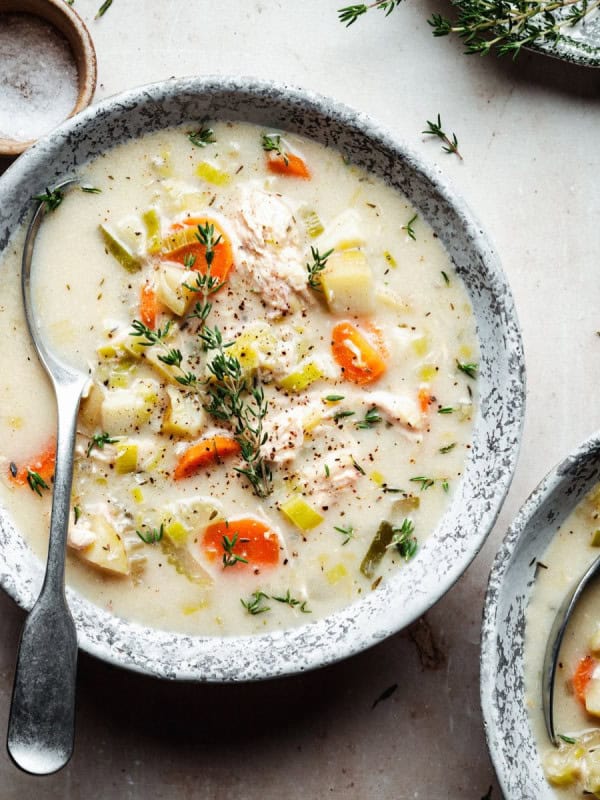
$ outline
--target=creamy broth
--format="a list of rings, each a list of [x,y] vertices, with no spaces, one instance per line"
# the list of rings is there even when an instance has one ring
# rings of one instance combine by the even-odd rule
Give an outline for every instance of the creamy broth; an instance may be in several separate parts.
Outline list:
[[[404,564],[438,524],[468,459],[476,401],[478,349],[471,303],[440,242],[407,201],[381,181],[344,162],[340,153],[293,135],[272,133],[244,123],[213,124],[214,141],[199,148],[187,137],[190,127],[156,133],[113,149],[81,169],[81,185],[100,189],[99,194],[72,189],[43,223],[36,246],[34,296],[44,334],[66,358],[89,369],[93,385],[80,413],[68,569],[70,585],[112,613],[160,628],[215,635],[249,633],[304,624],[352,603]],[[40,474],[53,435],[55,415],[51,392],[26,335],[18,288],[22,234],[16,235],[3,263],[4,302],[0,308],[0,332],[14,344],[4,358],[0,428],[3,504],[36,553],[45,557],[51,492],[40,487],[41,497],[21,480],[27,467]],[[219,355],[236,360],[246,383],[239,394],[248,424],[262,401],[250,392],[262,390],[267,407],[260,434],[268,439],[255,453],[259,477],[253,482],[237,470],[249,469],[233,424],[206,408],[221,384],[209,367]],[[207,225],[213,225],[211,277],[223,285],[211,294],[190,291],[207,271]],[[217,327],[228,347],[221,350],[198,336]],[[206,301],[213,304],[204,323],[189,315]],[[158,316],[140,300],[144,292],[159,300]],[[151,322],[138,337],[130,334],[143,313]],[[376,559],[365,558],[383,521]],[[148,330],[166,333],[162,341],[146,347]],[[197,442],[208,443],[194,468]],[[311,177],[292,174],[306,164]],[[263,150],[265,133],[275,149]]]
[[[600,679],[600,654],[597,649],[600,630],[600,585],[596,582],[588,587],[580,600],[567,629],[560,651],[555,688],[555,730],[563,737],[574,742],[562,740],[558,751],[550,745],[545,729],[541,705],[541,685],[544,654],[552,623],[561,604],[588,567],[600,554],[600,539],[594,535],[600,527],[600,483],[590,491],[560,527],[538,565],[534,590],[527,611],[525,684],[531,720],[547,775],[555,787],[558,797],[581,798],[586,789],[600,796],[600,750],[594,755],[600,744],[600,708],[593,714],[588,713],[582,698],[578,698],[575,686],[575,676],[583,660],[595,654],[598,665],[593,677]],[[594,711],[594,702],[590,695],[589,700]],[[593,685],[587,684],[586,693]]]

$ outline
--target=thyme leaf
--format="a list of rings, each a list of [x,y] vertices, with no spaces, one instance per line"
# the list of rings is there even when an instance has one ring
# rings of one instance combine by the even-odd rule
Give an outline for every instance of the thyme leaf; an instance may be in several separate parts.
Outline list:
[[[456,154],[460,160],[464,160],[458,149],[458,141],[455,133],[453,133],[451,138],[447,135],[443,129],[440,115],[438,112],[437,121],[433,122],[429,120],[426,121],[428,128],[422,131],[423,134],[438,137],[443,143],[442,148],[445,152]]]

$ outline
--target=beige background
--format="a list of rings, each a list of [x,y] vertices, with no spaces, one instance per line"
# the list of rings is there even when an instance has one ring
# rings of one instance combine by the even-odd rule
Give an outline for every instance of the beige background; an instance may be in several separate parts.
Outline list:
[[[80,662],[76,753],[70,765],[56,776],[39,780],[22,774],[0,752],[0,800],[196,799],[201,800],[319,800],[325,798],[400,800],[481,799],[493,785],[492,800],[500,798],[485,747],[478,697],[479,626],[486,581],[495,550],[519,505],[551,466],[600,424],[600,160],[600,73],[526,53],[517,61],[463,56],[459,40],[433,38],[425,19],[434,11],[449,11],[446,0],[407,0],[389,19],[376,12],[346,31],[335,19],[340,0],[221,0],[217,3],[204,0],[117,0],[101,21],[92,20],[100,0],[75,0],[75,7],[90,25],[99,57],[98,99],[135,85],[175,75],[233,73],[272,78],[317,90],[369,113],[389,127],[429,162],[435,161],[474,210],[494,240],[512,285],[523,329],[528,365],[528,411],[520,462],[510,495],[488,544],[456,587],[415,627],[344,663],[298,678],[244,686],[171,685],[119,671],[83,655]],[[17,643],[24,615],[0,592],[0,732],[5,731]],[[443,153],[438,143],[419,134],[439,111],[448,130],[456,132],[465,162]],[[383,691],[396,684],[398,688],[389,698],[372,707]]]

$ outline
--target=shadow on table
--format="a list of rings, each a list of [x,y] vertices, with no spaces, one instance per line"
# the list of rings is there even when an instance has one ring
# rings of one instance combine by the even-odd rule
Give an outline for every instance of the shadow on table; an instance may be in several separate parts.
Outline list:
[[[516,85],[524,83],[535,84],[547,91],[600,101],[600,68],[595,68],[580,66],[532,51],[523,51],[515,61],[509,56],[499,57],[491,53],[485,56],[473,55],[465,55],[464,58],[471,60],[473,69],[479,70],[483,73],[492,74],[497,78],[503,77]],[[422,12],[429,20],[435,12],[454,20],[457,12],[449,0],[422,0]],[[448,37],[458,52],[464,53],[464,41],[455,35]]]

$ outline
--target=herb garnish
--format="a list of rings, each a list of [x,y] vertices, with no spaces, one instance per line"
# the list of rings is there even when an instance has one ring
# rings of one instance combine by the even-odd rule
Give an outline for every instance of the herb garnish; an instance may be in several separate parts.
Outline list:
[[[87,186],[83,185],[80,187],[82,192],[87,193],[97,194],[102,193],[102,189],[92,186]]]
[[[369,429],[382,421],[382,417],[377,413],[376,407],[372,407],[367,411],[363,420],[355,423],[356,429]]]
[[[40,496],[42,495],[42,489],[47,489],[51,488],[48,485],[39,473],[27,467],[27,482],[31,489],[33,491]]]
[[[417,550],[418,544],[416,539],[413,535],[414,531],[414,523],[405,517],[401,527],[394,527],[392,540],[390,546],[395,546],[399,554],[405,561],[409,561],[415,554]]]
[[[194,145],[198,147],[203,148],[210,144],[214,143],[217,141],[213,130],[208,127],[201,127],[200,129],[194,132],[189,132],[188,137],[189,141]]]
[[[100,7],[97,12],[95,16],[95,20],[103,16],[110,7],[111,7],[113,0],[105,0],[105,1]]]
[[[457,360],[456,359],[457,368],[473,380],[477,377],[478,364],[474,363],[463,363]]]
[[[452,407],[443,407],[439,408],[437,413],[440,414],[450,414],[454,412],[454,408]]]
[[[312,264],[307,263],[306,267],[308,274],[308,285],[313,289],[317,291],[322,291],[318,274],[324,270],[327,264],[327,261],[333,252],[332,248],[322,255],[319,252],[318,248],[311,247],[311,252],[313,260]]]
[[[339,21],[343,23],[348,27],[354,23],[361,16],[371,9],[378,9],[384,11],[386,17],[400,4],[401,0],[376,0],[370,4],[356,4],[345,7],[338,10]]]
[[[443,479],[441,483],[443,491],[446,492],[450,491],[449,490],[449,483],[447,479]]]
[[[568,744],[575,744],[577,740],[574,738],[562,734],[558,734],[558,738],[559,738],[563,741]]]
[[[339,420],[355,415],[355,411],[345,410],[341,410],[336,412],[333,416],[334,421],[337,423]]]
[[[405,225],[401,227],[403,231],[404,229],[411,240],[416,241],[416,237],[415,232],[413,226],[414,222],[418,219],[418,215],[416,212],[411,219]]]
[[[262,137],[262,147],[265,152],[269,152],[273,151],[282,158],[287,167],[289,163],[289,160],[285,151],[283,148],[282,143],[281,136],[278,134],[271,136],[265,134]]]
[[[331,395],[327,395],[324,399],[328,402],[337,402],[342,400],[346,397],[342,395],[338,395],[332,394]]]
[[[422,491],[427,489],[434,485],[435,480],[427,477],[420,476],[409,479],[412,482],[420,483],[421,485],[420,489]]]
[[[450,285],[450,280],[446,272],[442,270],[441,273],[442,276],[447,287],[448,286]]]
[[[222,562],[224,568],[233,566],[238,562],[246,564],[249,563],[247,559],[233,552],[237,543],[244,543],[250,540],[243,538],[240,539],[238,533],[235,533],[231,539],[227,535],[223,535],[222,540],[223,552]]]
[[[440,113],[438,113],[436,123],[429,120],[427,120],[428,129],[421,131],[424,134],[438,137],[444,143],[442,147],[443,150],[448,153],[454,153],[462,160],[464,159],[458,149],[458,143],[456,134],[452,133],[452,140],[444,131],[442,125]]]
[[[307,601],[301,601],[297,599],[292,597],[289,589],[288,589],[285,596],[271,596],[271,600],[272,599],[278,602],[286,604],[293,608],[298,607],[302,613],[313,613],[306,607]]]
[[[119,441],[115,438],[112,438],[106,431],[101,433],[92,435],[88,444],[86,455],[89,457],[92,450],[95,447],[102,450],[105,444],[113,444]]]
[[[452,451],[456,446],[457,444],[458,443],[454,442],[446,446],[439,448],[439,452],[442,454],[450,453],[448,452]]]
[[[154,544],[162,540],[164,533],[164,526],[165,525],[161,524],[159,529],[154,528],[150,528],[147,532],[141,531],[136,529],[136,533],[143,542],[147,544]]]
[[[342,546],[347,544],[350,540],[354,538],[354,529],[352,525],[346,526],[334,526],[334,530],[346,537],[344,541],[342,542]]]
[[[59,189],[52,191],[46,187],[46,192],[42,194],[36,195],[32,198],[46,205],[44,209],[48,212],[56,210],[62,202],[64,198],[64,193]]]
[[[81,508],[77,505],[73,506],[74,521],[75,526],[78,522],[81,516]]]
[[[244,601],[244,599],[240,598],[241,603],[251,615],[257,615],[269,611],[270,607],[263,604],[263,600],[268,600],[269,596],[263,592],[258,590],[253,593],[248,601]]]
[[[383,691],[376,699],[373,703],[371,709],[373,709],[381,702],[386,700],[390,698],[398,688],[398,683],[392,685]]]

